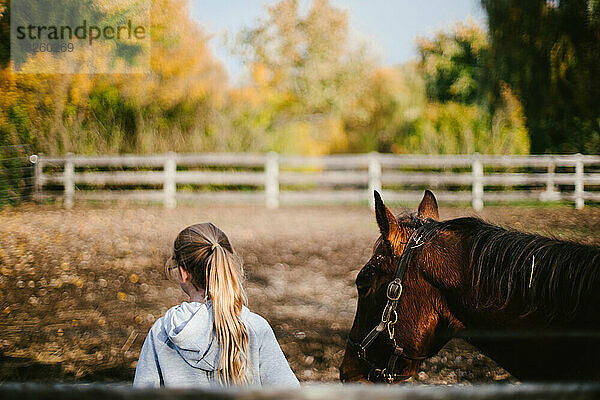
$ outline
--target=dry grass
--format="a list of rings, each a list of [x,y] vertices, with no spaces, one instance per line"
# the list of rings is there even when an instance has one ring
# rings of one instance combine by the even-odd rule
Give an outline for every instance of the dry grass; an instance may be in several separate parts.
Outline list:
[[[181,207],[171,212],[158,207],[134,208],[77,208],[73,211],[28,207],[0,210],[0,365],[0,380],[130,380],[146,331],[168,308],[185,299],[177,287],[163,277],[162,268],[175,235],[188,224],[211,220],[226,232],[245,261],[250,308],[269,320],[293,369],[301,380],[335,381],[347,332],[351,324],[356,304],[356,294],[353,284],[356,275],[369,256],[378,232],[371,211],[362,207],[285,208],[272,212],[260,207]],[[482,215],[488,220],[517,228],[598,244],[596,229],[600,220],[600,210],[592,207],[580,212],[567,208],[487,208]],[[435,357],[425,362],[416,380],[429,383],[453,383],[512,379],[502,369],[462,341],[453,341]],[[442,207],[442,218],[471,214],[471,210]]]

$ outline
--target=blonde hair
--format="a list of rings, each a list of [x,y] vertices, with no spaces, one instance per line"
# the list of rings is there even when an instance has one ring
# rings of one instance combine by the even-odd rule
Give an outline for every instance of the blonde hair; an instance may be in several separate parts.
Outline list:
[[[221,350],[218,368],[220,382],[227,384],[245,384],[249,382],[248,373],[248,332],[241,318],[242,306],[246,304],[246,296],[242,285],[243,279],[243,270],[241,261],[234,252],[227,236],[218,228],[211,223],[204,223],[190,226],[181,231],[174,242],[174,261],[191,275],[192,282],[196,288],[205,288],[206,295],[212,303],[214,319],[214,328]]]

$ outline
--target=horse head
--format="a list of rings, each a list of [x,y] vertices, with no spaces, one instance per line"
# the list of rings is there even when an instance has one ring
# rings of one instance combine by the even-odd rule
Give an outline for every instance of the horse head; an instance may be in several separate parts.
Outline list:
[[[431,231],[439,218],[437,202],[432,192],[426,191],[416,213],[402,213],[396,218],[384,204],[379,194],[375,192],[375,214],[381,235],[375,243],[372,256],[357,275],[356,282],[358,297],[357,309],[340,369],[340,379],[344,382],[372,382],[383,381],[392,382],[407,379],[415,373],[423,359],[436,353],[450,338],[456,323],[449,312],[440,285],[434,283],[439,277],[440,258],[449,256],[438,250],[446,244],[434,244],[432,240],[423,243],[423,234]],[[401,283],[400,287],[393,285],[392,281]],[[441,241],[453,239],[446,237]]]

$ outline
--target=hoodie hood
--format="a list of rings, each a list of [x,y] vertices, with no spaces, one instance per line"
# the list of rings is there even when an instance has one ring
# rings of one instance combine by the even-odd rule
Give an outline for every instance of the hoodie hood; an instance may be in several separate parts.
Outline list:
[[[179,354],[190,366],[207,371],[215,371],[218,367],[220,355],[220,349],[213,328],[214,317],[211,303],[208,301],[204,303],[192,302],[184,302],[180,305],[169,309],[163,318],[163,328],[169,340],[168,345],[176,350]]]

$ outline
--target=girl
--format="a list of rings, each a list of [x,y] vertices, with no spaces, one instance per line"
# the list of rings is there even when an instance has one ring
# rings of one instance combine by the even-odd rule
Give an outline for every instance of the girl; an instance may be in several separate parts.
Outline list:
[[[190,302],[185,302],[168,310],[164,316],[156,321],[149,333],[142,348],[134,379],[134,386],[142,387],[177,386],[224,386],[228,385],[298,387],[299,383],[289,366],[270,326],[264,318],[251,312],[244,306],[246,299],[242,284],[243,272],[241,262],[236,256],[226,235],[210,222],[190,226],[180,232],[175,241],[173,256],[166,266],[168,274],[180,282],[181,287],[190,298]]]

